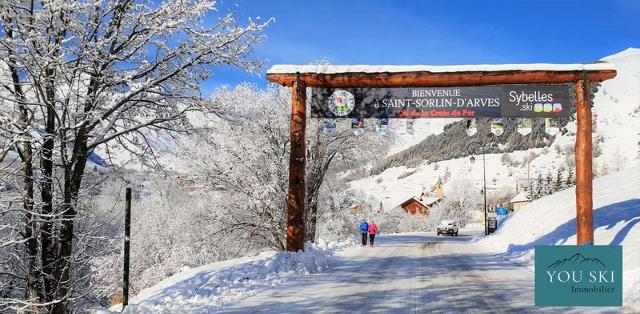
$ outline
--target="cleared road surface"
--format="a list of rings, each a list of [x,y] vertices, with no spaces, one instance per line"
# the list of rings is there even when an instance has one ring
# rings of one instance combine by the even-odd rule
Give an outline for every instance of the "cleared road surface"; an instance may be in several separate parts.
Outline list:
[[[528,268],[516,265],[499,257],[475,250],[473,243],[469,243],[470,235],[461,235],[457,237],[439,237],[420,235],[387,236],[377,237],[377,247],[363,247],[345,254],[337,266],[328,271],[292,281],[244,300],[240,303],[225,309],[224,313],[519,313],[619,313],[617,309],[583,307],[579,308],[543,308],[533,306],[534,294],[533,272]]]

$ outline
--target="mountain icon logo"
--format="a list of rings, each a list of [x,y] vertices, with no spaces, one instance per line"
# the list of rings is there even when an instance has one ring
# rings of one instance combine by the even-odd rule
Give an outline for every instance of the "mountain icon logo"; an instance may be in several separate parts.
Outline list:
[[[558,268],[562,266],[571,266],[584,265],[585,263],[589,263],[606,268],[606,266],[601,260],[597,258],[587,257],[579,253],[576,253],[570,257],[566,258],[559,259],[553,263],[546,268]]]

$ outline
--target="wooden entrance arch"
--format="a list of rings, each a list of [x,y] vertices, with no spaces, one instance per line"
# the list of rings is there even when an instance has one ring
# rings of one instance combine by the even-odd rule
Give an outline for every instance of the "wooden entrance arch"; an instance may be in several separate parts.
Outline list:
[[[616,77],[615,66],[607,63],[590,63],[588,64],[533,64],[499,65],[431,66],[344,66],[302,65],[276,65],[267,72],[267,79],[272,82],[292,87],[292,113],[290,126],[291,146],[289,174],[288,203],[287,251],[304,250],[305,150],[306,106],[306,87],[354,88],[361,87],[381,88],[388,87],[440,87],[494,85],[499,84],[546,84],[575,83],[576,96],[577,130],[575,148],[576,170],[576,199],[577,245],[593,245],[592,162],[592,118],[590,102],[590,82],[599,82]]]

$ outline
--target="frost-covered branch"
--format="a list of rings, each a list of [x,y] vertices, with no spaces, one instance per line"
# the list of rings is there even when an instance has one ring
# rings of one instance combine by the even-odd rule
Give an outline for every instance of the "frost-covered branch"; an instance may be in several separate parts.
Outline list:
[[[88,259],[92,258],[85,245],[92,240],[81,227],[88,215],[87,190],[93,188],[86,181],[86,168],[92,153],[129,152],[142,159],[155,159],[160,142],[173,140],[173,134],[193,133],[194,127],[187,115],[193,112],[216,113],[216,106],[201,99],[200,84],[212,75],[218,65],[231,65],[252,72],[264,63],[251,57],[252,48],[263,40],[262,31],[272,22],[238,21],[233,13],[224,14],[213,24],[204,20],[207,15],[218,15],[215,0],[185,0],[153,2],[130,0],[65,1],[0,0],[0,163],[0,182],[10,182],[11,189],[0,186],[0,209],[10,201],[22,203],[21,210],[0,216],[0,226],[13,226],[0,233],[0,260],[9,260],[6,272],[27,280],[12,279],[10,298],[15,306],[24,310],[62,313],[88,296],[73,287],[87,283]],[[0,274],[0,282],[7,278]]]

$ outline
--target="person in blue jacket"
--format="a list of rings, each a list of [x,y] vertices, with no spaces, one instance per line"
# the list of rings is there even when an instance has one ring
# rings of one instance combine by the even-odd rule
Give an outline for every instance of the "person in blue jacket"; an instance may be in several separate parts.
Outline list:
[[[364,219],[363,219],[360,224],[359,227],[361,233],[362,239],[362,246],[366,246],[367,245],[368,231],[368,224],[366,220]]]

